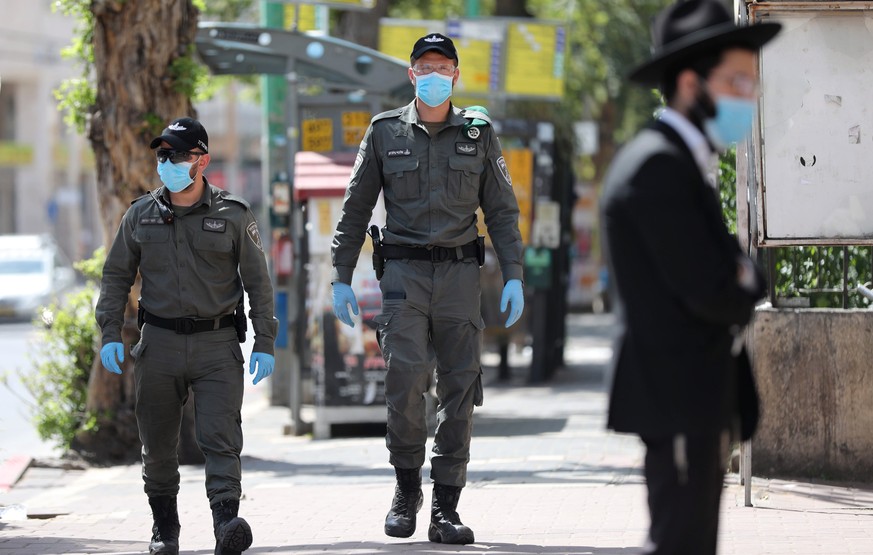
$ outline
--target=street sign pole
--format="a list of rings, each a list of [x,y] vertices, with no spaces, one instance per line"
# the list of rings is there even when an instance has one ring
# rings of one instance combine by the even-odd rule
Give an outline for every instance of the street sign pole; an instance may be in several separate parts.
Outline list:
[[[272,200],[271,185],[275,182],[289,182],[293,175],[283,175],[285,164],[285,127],[283,102],[286,95],[286,83],[282,75],[261,75],[262,95],[262,184],[263,198]],[[287,278],[277,275],[277,260],[270,260],[273,283],[275,287],[276,315],[280,325],[284,328],[279,330],[276,345],[276,370],[270,380],[270,404],[274,406],[290,406],[291,375],[288,370],[293,353],[286,338],[290,335],[287,327],[290,320],[287,311],[289,307]],[[267,28],[282,28],[284,24],[284,3],[261,0],[260,4],[261,24]],[[283,240],[288,231],[270,222],[270,243],[271,247]],[[258,221],[266,222],[271,220],[262,217]],[[290,216],[293,218],[293,207]]]

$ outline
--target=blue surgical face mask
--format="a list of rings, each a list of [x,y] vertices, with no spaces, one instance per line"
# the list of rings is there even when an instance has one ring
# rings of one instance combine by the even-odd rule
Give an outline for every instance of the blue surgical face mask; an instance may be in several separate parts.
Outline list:
[[[415,88],[417,97],[429,106],[436,107],[442,104],[451,96],[452,92],[453,76],[446,76],[435,71],[426,75],[416,76]]]
[[[182,191],[192,184],[194,180],[190,175],[190,170],[193,164],[192,162],[181,162],[174,165],[169,159],[157,164],[157,171],[162,182],[170,192],[177,193]]]
[[[753,126],[756,108],[756,101],[737,97],[721,96],[715,100],[716,114],[714,118],[705,119],[704,128],[708,137],[718,149],[725,150],[732,144],[740,141],[749,136]]]

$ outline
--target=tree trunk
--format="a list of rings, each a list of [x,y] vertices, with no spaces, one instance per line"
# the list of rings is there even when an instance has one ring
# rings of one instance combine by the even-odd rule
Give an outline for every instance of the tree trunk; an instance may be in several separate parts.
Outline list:
[[[170,73],[172,62],[192,52],[197,26],[198,13],[190,0],[93,0],[90,9],[94,19],[93,39],[94,66],[97,94],[89,125],[89,136],[96,160],[97,182],[105,245],[110,246],[122,216],[132,200],[158,185],[154,158],[148,144],[172,118],[195,115],[190,99]],[[122,335],[127,348],[121,376],[107,372],[97,360],[88,384],[87,410],[98,418],[96,431],[79,433],[75,447],[93,460],[111,462],[134,459],[138,454],[140,447],[134,414],[134,380],[129,347],[138,341],[139,334],[135,325],[136,305],[139,289],[137,282],[131,294]]]

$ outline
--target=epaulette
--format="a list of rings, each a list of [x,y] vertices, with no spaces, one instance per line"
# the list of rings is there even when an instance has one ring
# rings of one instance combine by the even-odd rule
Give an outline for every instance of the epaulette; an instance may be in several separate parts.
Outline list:
[[[132,205],[140,200],[141,200],[150,196],[149,193],[146,193],[132,200],[130,203]]]
[[[248,201],[241,197],[228,192],[225,190],[220,190],[219,195],[223,199],[231,201],[236,202],[244,206],[245,208],[250,209],[250,205]]]
[[[380,113],[372,117],[371,124],[379,120],[400,117],[404,110],[403,106],[402,108],[397,108]]]
[[[471,126],[475,126],[477,127],[489,125],[492,123],[488,112],[486,108],[478,105],[474,105],[461,110],[462,117],[471,120],[465,125],[465,129]]]

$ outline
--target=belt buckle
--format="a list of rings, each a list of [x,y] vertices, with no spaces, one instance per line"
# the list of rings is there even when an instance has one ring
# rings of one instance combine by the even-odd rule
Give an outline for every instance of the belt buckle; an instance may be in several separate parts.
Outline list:
[[[191,318],[180,318],[175,320],[175,333],[180,334],[189,335],[195,333],[195,320]]]
[[[430,252],[432,262],[443,262],[449,260],[449,249],[437,246],[432,248]]]

